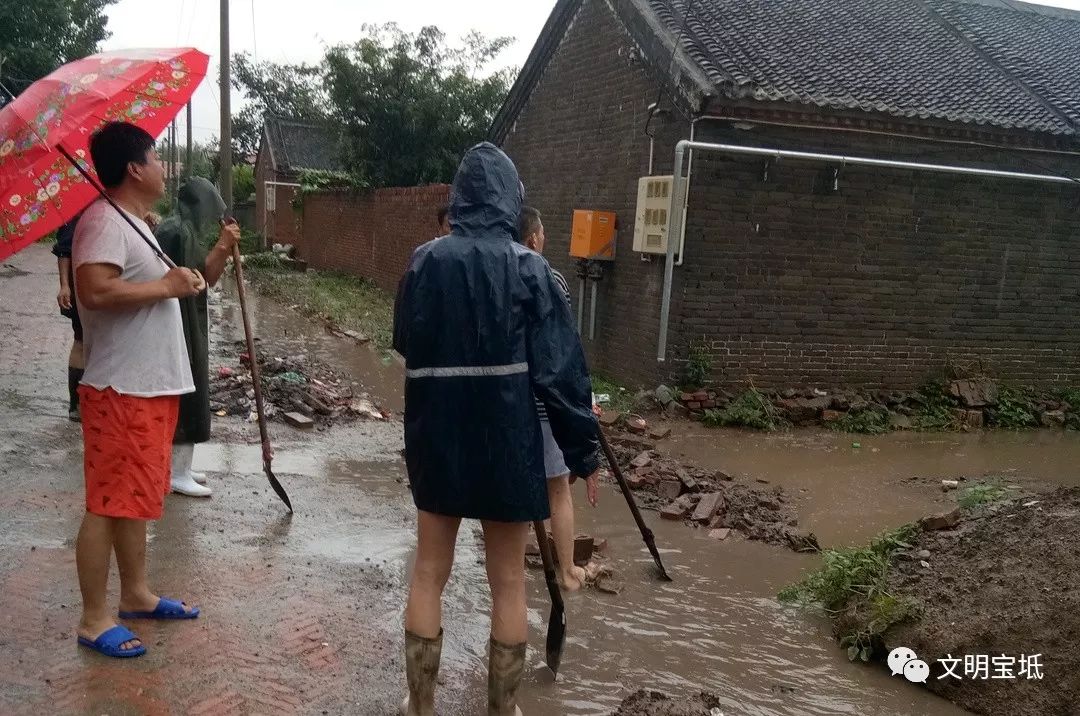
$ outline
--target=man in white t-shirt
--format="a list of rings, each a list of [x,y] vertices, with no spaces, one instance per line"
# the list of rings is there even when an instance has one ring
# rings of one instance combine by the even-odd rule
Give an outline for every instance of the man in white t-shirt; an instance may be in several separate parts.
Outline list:
[[[129,123],[111,122],[92,136],[89,149],[98,177],[123,214],[102,199],[88,207],[77,225],[72,253],[78,309],[84,328],[85,371],[79,389],[85,454],[86,512],[77,538],[76,559],[84,610],[77,630],[79,643],[110,657],[135,657],[147,649],[129,629],[118,625],[105,600],[111,553],[115,550],[121,581],[119,616],[124,619],[189,619],[198,616],[198,609],[154,594],[146,583],[146,521],[160,518],[170,483],[171,446],[180,395],[194,390],[177,298],[196,295],[206,287],[199,273],[185,268],[168,269],[138,232],[154,241],[152,232],[142,219],[165,193],[164,169],[154,149],[153,136]]]

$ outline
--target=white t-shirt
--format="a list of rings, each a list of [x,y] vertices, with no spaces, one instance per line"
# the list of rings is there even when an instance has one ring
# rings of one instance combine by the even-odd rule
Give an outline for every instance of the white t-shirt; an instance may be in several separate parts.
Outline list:
[[[152,397],[190,393],[194,391],[178,299],[168,299],[138,308],[118,310],[90,310],[78,300],[78,311],[84,330],[85,372],[81,383],[100,390],[111,388],[121,394],[139,397]],[[73,244],[72,260],[75,270],[85,264],[108,264],[120,268],[122,280],[137,283],[153,281],[165,276],[168,269],[117,211],[103,200],[98,200],[87,209],[78,221]],[[156,242],[150,229],[142,220],[128,214],[150,239]]]

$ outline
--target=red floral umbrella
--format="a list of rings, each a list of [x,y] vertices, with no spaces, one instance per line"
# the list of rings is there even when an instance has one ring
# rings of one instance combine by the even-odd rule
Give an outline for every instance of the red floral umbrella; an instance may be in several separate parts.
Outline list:
[[[186,104],[205,75],[208,63],[208,56],[191,48],[123,50],[103,53],[70,63],[36,82],[0,110],[0,261],[77,216],[98,194],[96,177],[90,164],[88,146],[91,135],[106,122],[119,120],[133,123],[157,137]],[[95,178],[91,184],[83,172]]]

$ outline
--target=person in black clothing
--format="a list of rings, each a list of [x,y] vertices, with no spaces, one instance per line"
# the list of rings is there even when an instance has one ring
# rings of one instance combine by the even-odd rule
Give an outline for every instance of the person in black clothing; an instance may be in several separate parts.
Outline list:
[[[85,368],[83,349],[83,331],[74,297],[74,280],[71,261],[73,240],[78,216],[57,230],[57,240],[52,250],[57,259],[60,288],[56,299],[62,315],[70,319],[73,332],[73,342],[69,353],[68,368],[69,420],[80,421],[78,389]]]
[[[405,358],[405,453],[410,486],[417,511],[417,551],[405,616],[408,693],[402,712],[414,716],[432,715],[442,642],[441,597],[451,571],[460,519],[480,519],[484,533],[487,576],[492,595],[491,635],[489,641],[488,714],[514,714],[525,662],[527,631],[524,558],[529,522],[549,518],[542,434],[534,396],[545,405],[552,431],[573,476],[591,478],[599,469],[597,424],[592,411],[590,378],[569,307],[545,259],[515,241],[524,192],[515,166],[500,149],[485,142],[467,151],[454,180],[450,210],[451,234],[417,248],[401,281],[395,306],[393,346]]]

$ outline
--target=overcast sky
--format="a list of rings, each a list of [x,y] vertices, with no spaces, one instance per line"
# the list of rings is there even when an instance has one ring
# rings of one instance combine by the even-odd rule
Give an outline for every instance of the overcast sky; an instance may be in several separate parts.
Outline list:
[[[280,62],[318,62],[325,46],[358,40],[362,24],[395,22],[407,30],[416,30],[426,25],[437,25],[453,40],[475,29],[488,36],[510,36],[518,40],[498,58],[497,66],[521,66],[555,3],[551,0],[231,0],[230,33],[233,52],[249,51],[259,59]],[[110,38],[102,45],[106,49],[141,47],[195,47],[211,56],[211,69],[193,99],[194,134],[198,141],[219,133],[218,67],[219,43],[219,0],[122,0],[108,8]],[[234,93],[234,111],[239,97]]]
[[[510,36],[517,40],[496,62],[501,66],[520,66],[524,62],[554,4],[554,0],[231,0],[231,40],[233,52],[248,51],[259,59],[286,62],[319,61],[325,46],[357,40],[362,24],[395,22],[407,30],[415,30],[425,25],[437,25],[453,39],[475,29],[489,36]],[[219,0],[122,0],[108,8],[110,39],[103,44],[106,49],[142,47],[195,47],[211,56],[210,76],[202,83],[193,100],[194,136],[201,140],[219,132],[219,108],[217,75]],[[1048,0],[1044,4],[1080,10],[1080,0]],[[234,94],[234,110],[240,99]]]

